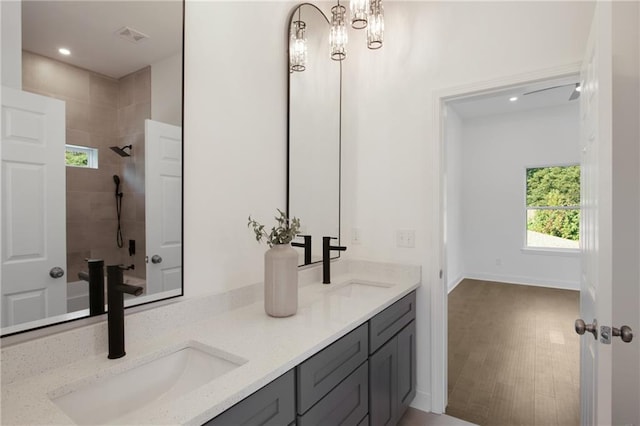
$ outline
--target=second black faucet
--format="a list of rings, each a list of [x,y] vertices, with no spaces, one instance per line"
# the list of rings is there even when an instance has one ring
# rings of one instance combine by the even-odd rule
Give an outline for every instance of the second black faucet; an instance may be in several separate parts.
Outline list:
[[[330,269],[331,251],[346,251],[348,247],[344,246],[335,246],[331,245],[331,239],[338,239],[335,237],[328,237],[324,236],[323,239],[323,284],[330,284]]]

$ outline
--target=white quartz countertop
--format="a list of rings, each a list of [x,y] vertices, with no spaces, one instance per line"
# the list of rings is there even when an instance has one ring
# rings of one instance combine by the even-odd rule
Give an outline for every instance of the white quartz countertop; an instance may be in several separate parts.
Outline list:
[[[299,306],[296,316],[284,318],[272,318],[265,314],[262,300],[207,317],[201,320],[134,341],[126,340],[126,356],[116,360],[108,360],[106,352],[86,357],[67,365],[27,377],[2,386],[2,424],[74,424],[72,420],[50,399],[98,378],[118,374],[126,374],[126,370],[149,361],[182,345],[197,342],[246,360],[241,366],[186,394],[160,407],[143,408],[121,423],[150,424],[176,424],[199,425],[214,417],[297,365],[312,355],[357,327],[419,286],[419,274],[374,274],[361,271],[357,273],[351,272],[334,277],[330,285],[315,283],[301,286],[299,290]],[[362,285],[345,286],[354,281],[391,285],[387,287]]]

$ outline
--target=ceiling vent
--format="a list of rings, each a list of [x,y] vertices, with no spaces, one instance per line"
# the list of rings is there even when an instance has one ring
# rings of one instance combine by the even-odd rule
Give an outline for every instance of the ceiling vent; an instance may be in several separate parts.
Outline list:
[[[117,30],[115,34],[124,39],[130,42],[135,43],[139,43],[144,40],[149,38],[149,36],[141,32],[129,27],[125,26]]]

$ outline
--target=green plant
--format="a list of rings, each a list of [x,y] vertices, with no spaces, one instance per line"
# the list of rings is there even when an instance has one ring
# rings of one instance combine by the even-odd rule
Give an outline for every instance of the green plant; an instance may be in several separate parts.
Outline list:
[[[290,243],[300,231],[300,220],[294,217],[290,220],[285,213],[278,209],[277,210],[279,215],[274,217],[277,223],[277,226],[272,227],[271,232],[267,233],[264,226],[249,216],[248,221],[248,227],[252,227],[256,237],[256,241],[261,242],[263,238],[265,239],[270,248],[276,245]]]

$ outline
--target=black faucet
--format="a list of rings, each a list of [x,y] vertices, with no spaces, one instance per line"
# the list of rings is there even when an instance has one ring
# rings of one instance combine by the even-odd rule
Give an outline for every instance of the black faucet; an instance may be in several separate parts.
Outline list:
[[[81,280],[88,281],[89,285],[89,304],[90,316],[99,315],[105,313],[104,282],[104,261],[101,259],[86,259],[88,266],[88,273],[79,271],[78,276]]]
[[[330,257],[331,251],[346,251],[348,247],[344,246],[332,246],[330,242],[331,239],[338,239],[335,237],[328,237],[324,236],[323,239],[323,284],[330,284]]]
[[[304,248],[304,265],[311,264],[312,254],[311,235],[297,235],[304,238],[304,243],[296,242],[292,242],[291,245],[295,247],[300,247]]]
[[[108,328],[109,348],[108,359],[116,359],[125,356],[124,337],[124,299],[123,294],[126,293],[136,296],[141,295],[143,291],[142,287],[125,284],[123,282],[123,269],[130,269],[121,265],[111,265],[107,267],[108,310]]]

